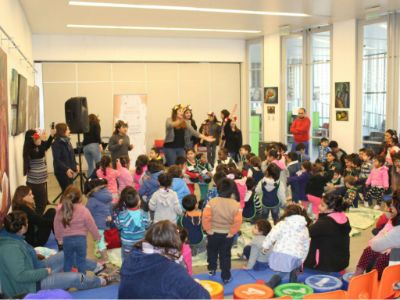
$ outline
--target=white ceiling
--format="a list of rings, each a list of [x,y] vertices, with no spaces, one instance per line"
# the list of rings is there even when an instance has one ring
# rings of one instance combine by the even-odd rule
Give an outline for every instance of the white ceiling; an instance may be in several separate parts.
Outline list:
[[[337,21],[355,18],[362,18],[365,14],[365,8],[380,4],[382,12],[400,10],[400,0],[246,0],[125,0],[85,0],[93,2],[113,2],[117,3],[167,5],[249,10],[282,12],[303,13],[311,15],[311,17],[289,17],[235,14],[200,12],[171,11],[115,8],[88,7],[70,6],[67,0],[20,0],[34,34],[61,34],[84,35],[121,35],[159,37],[197,37],[247,39],[278,32],[281,25],[289,25],[293,28],[300,28],[331,23]],[[105,25],[197,28],[202,28],[248,30],[260,30],[262,33],[230,33],[198,32],[183,32],[136,30],[102,29],[66,28],[66,24]]]

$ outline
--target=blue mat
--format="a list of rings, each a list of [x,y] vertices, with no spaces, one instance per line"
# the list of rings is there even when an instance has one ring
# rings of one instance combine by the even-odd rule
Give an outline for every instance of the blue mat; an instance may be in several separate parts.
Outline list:
[[[110,285],[105,287],[87,290],[78,291],[71,293],[74,299],[118,299],[118,291],[119,285],[117,284],[113,284],[115,285]]]
[[[268,281],[275,272],[269,269],[262,271],[236,269],[231,270],[232,277],[232,281],[224,286],[224,292],[225,296],[233,295],[234,290],[237,286],[250,283],[254,283],[258,280]],[[72,295],[75,299],[117,299],[118,293],[118,289],[119,285],[111,285],[106,287],[82,291],[73,292]],[[197,274],[192,277],[202,280],[211,280],[216,281],[222,283],[219,271],[215,276],[210,276],[206,273],[207,274]],[[298,282],[303,283],[307,277],[322,273],[312,270],[307,269],[298,276]],[[329,275],[339,278],[342,276],[338,273],[330,273]],[[289,278],[287,276],[283,279],[282,283],[287,283]]]

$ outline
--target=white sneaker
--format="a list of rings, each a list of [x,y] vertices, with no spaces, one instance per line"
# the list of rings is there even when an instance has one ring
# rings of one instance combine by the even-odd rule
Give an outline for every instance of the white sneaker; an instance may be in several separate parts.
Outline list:
[[[380,210],[381,208],[381,206],[377,204],[377,205],[374,206],[375,211],[376,210]]]
[[[369,206],[368,202],[364,202],[364,207],[369,208]]]

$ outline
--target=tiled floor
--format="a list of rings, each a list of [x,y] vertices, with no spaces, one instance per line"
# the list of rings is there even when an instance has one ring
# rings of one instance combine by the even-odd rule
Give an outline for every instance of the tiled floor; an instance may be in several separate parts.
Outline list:
[[[351,250],[350,263],[348,270],[354,270],[361,254],[363,250],[367,245],[368,241],[372,236],[371,229],[366,229],[368,230],[362,231],[360,235],[351,238],[350,243]],[[50,202],[60,193],[60,189],[56,181],[54,175],[50,174],[48,182],[48,186],[49,200]],[[93,240],[90,238],[88,238],[88,258],[94,258],[93,251],[90,249],[93,249]],[[206,267],[196,267],[192,270],[196,273],[202,273],[206,272]],[[234,261],[232,263],[232,268],[240,268],[244,262]]]

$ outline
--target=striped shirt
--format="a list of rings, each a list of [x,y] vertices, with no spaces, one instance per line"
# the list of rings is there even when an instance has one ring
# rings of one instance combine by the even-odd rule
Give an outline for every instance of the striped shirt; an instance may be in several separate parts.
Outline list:
[[[28,182],[32,184],[42,184],[46,182],[48,177],[47,166],[45,157],[41,157],[43,158],[31,159],[30,162],[30,167],[27,173],[27,182]]]

